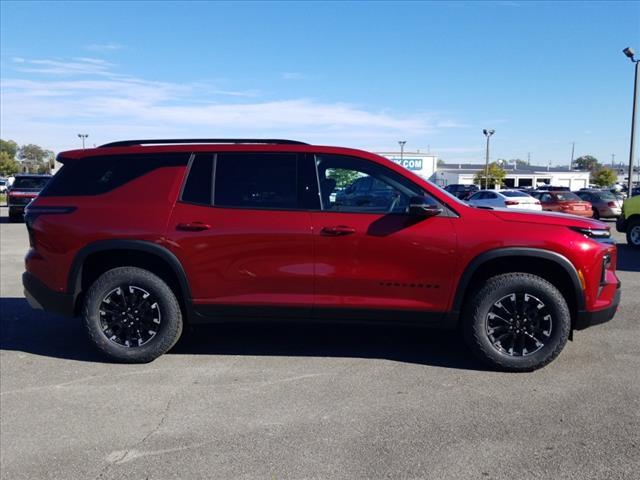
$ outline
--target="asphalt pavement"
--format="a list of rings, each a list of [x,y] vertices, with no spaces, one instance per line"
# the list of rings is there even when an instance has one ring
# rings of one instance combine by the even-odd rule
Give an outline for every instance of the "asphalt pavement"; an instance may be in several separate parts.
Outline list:
[[[455,333],[396,326],[286,326],[273,324],[202,327],[189,331],[172,352],[147,365],[106,364],[92,349],[78,321],[30,309],[23,297],[20,277],[28,241],[24,224],[8,224],[5,207],[0,209],[0,477],[4,479],[379,479],[640,479],[640,251],[631,250],[619,233],[619,276],[623,284],[622,304],[613,322],[576,333],[559,358],[542,370],[521,375],[488,371],[471,357]]]

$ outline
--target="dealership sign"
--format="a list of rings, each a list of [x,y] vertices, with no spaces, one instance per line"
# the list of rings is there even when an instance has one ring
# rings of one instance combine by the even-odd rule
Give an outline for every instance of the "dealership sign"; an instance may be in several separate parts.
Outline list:
[[[420,158],[405,158],[401,159],[397,158],[391,158],[395,163],[404,167],[410,170],[422,170],[423,166],[423,160]]]

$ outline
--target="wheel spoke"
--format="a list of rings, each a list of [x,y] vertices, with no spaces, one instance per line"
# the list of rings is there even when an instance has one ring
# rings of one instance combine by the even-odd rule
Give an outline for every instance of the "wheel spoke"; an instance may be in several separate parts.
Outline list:
[[[144,345],[155,337],[160,327],[161,315],[159,304],[155,301],[150,293],[143,289],[134,285],[123,285],[108,293],[104,298],[99,307],[100,322],[103,333],[110,341],[127,348],[136,348]]]

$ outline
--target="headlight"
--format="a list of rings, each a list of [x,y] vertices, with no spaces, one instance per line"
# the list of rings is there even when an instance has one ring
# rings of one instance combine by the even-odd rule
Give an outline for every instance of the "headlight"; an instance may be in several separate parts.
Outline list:
[[[590,238],[596,240],[606,240],[611,238],[611,234],[609,228],[603,229],[598,229],[578,227],[568,227],[573,230],[584,235],[585,237]]]

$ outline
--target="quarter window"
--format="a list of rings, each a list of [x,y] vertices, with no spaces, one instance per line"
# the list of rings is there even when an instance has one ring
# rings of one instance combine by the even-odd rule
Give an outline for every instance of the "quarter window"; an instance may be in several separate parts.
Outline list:
[[[204,205],[210,205],[212,198],[212,184],[213,154],[199,154],[194,157],[190,167],[188,177],[183,190],[182,197],[182,201]]]

